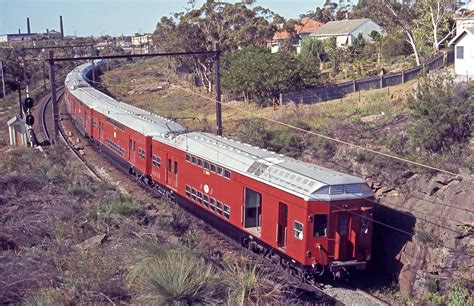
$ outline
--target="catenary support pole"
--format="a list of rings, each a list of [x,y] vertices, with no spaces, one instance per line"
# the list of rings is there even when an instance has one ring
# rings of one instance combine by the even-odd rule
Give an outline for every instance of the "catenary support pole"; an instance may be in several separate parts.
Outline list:
[[[49,50],[49,56],[50,76],[51,94],[52,100],[53,116],[54,126],[53,139],[53,143],[56,143],[58,139],[59,134],[58,117],[58,109],[56,93],[55,71],[54,60],[54,54],[53,50]]]
[[[221,102],[221,97],[220,76],[220,50],[219,43],[215,43],[215,47],[214,49],[216,52],[215,59],[216,81],[216,121],[217,127],[216,134],[220,136],[222,136],[222,123]]]
[[[3,96],[2,96],[5,100],[6,94],[5,85],[4,78],[3,65],[3,61],[0,61],[0,71],[2,79],[2,82]]]
[[[22,104],[21,87],[21,83],[17,78],[18,90],[19,106],[19,116],[21,120],[23,117]]]

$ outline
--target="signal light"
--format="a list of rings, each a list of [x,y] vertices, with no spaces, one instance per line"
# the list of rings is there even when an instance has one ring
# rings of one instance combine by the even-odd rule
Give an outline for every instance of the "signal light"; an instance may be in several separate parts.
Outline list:
[[[33,99],[30,97],[29,97],[25,99],[23,104],[25,109],[25,111],[32,108],[34,103]]]
[[[34,125],[34,120],[35,120],[33,115],[29,114],[30,115],[27,115],[25,119],[26,119],[26,124],[30,126]]]

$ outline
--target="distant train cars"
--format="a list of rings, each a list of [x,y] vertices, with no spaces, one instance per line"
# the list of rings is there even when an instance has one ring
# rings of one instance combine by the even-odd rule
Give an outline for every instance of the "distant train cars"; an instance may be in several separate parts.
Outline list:
[[[82,64],[67,75],[65,97],[68,110],[78,130],[119,165],[152,187],[173,198],[178,203],[220,231],[240,242],[243,246],[277,261],[297,275],[308,278],[329,270],[336,276],[350,268],[365,269],[371,254],[372,220],[372,191],[363,179],[306,163],[240,142],[207,133],[188,132],[186,128],[175,122],[116,100],[92,88],[87,81],[92,69],[103,66],[104,62]]]

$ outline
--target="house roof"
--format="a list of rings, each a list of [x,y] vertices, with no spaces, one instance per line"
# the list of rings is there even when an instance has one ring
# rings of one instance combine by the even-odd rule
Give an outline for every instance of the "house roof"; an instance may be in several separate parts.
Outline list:
[[[468,34],[470,35],[474,35],[474,28],[472,27],[465,29],[462,31],[451,40],[448,44],[448,46],[452,46],[452,45],[456,44],[456,42],[466,35]]]
[[[372,21],[369,19],[354,19],[352,20],[347,20],[331,21],[325,24],[320,28],[315,31],[310,35],[314,36],[333,36],[349,34],[366,23]]]
[[[325,24],[309,18],[304,18],[299,21],[299,24],[295,25],[294,29],[297,34],[307,34],[312,33],[319,28]],[[274,34],[273,39],[273,40],[277,40],[286,39],[289,37],[289,33],[286,31],[279,31]]]
[[[474,2],[471,2],[462,6],[457,10],[455,14],[454,19],[464,19],[468,18],[469,19],[474,18]]]

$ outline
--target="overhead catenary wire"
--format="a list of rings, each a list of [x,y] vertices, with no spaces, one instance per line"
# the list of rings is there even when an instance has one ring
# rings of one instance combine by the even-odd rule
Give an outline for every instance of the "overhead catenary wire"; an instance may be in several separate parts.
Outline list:
[[[329,186],[332,185],[320,179],[315,179],[303,174],[295,172],[293,169],[269,161],[272,164],[293,173],[300,175],[309,179],[316,180],[320,182]],[[420,220],[420,221],[439,227],[457,234],[459,235],[463,233],[461,233],[448,227],[426,220]],[[378,202],[361,196],[355,193],[350,192],[349,194],[351,194],[361,199],[364,199],[374,204],[377,204],[385,207],[392,208],[390,207],[382,204]],[[225,144],[228,146],[232,147],[248,154],[255,155],[247,151],[240,147],[238,148],[229,144]],[[406,215],[410,217],[414,216],[406,212],[400,211],[401,213]],[[198,133],[209,139],[213,139],[203,133],[199,132]],[[317,195],[312,194],[313,197],[313,195],[317,197]],[[203,145],[207,146],[207,145],[203,143]],[[212,149],[213,148],[208,146],[208,147]]]
[[[359,214],[349,211],[349,213],[364,218],[373,222],[394,230],[409,236],[412,236],[416,233],[412,232],[409,232],[391,225],[360,214]],[[462,234],[450,228],[445,228],[448,230],[453,232],[457,234]],[[335,206],[336,208],[343,209],[343,208],[336,204],[332,202],[331,205]],[[370,201],[373,203],[381,205],[380,203],[364,198],[365,199]],[[452,248],[445,246],[443,247],[454,250]],[[438,224],[432,224],[439,227],[441,226]],[[329,184],[322,181],[319,181],[326,184]],[[428,220],[419,220],[423,222]],[[220,154],[224,154],[225,156],[225,153],[220,152]],[[293,171],[292,169],[288,169],[286,170]],[[358,196],[362,198],[362,197],[356,194],[354,195]],[[241,147],[238,149],[242,151]],[[207,135],[203,134],[203,135],[207,137]],[[280,164],[279,167],[283,167]],[[203,145],[207,146],[206,144]],[[409,216],[413,217],[412,215]]]
[[[461,210],[466,212],[473,213],[473,211],[459,207],[444,203],[430,200],[421,198],[421,197],[416,196],[412,195],[414,197],[422,201],[442,206],[450,207],[454,209]],[[125,85],[118,85],[101,82],[93,82],[94,83],[100,84],[106,87],[108,86],[127,87],[129,86]],[[206,99],[206,100],[213,101],[212,99],[202,95],[190,91],[189,93],[193,94],[198,95]],[[422,214],[428,214],[423,212],[418,211],[414,210]],[[291,149],[296,150],[300,150],[296,148],[290,147]],[[185,89],[177,86],[174,87],[181,89]],[[89,78],[88,80],[92,82]],[[228,106],[230,105],[226,104],[224,104]],[[393,205],[399,207],[401,206]]]
[[[309,131],[287,123],[271,118],[261,115],[255,113],[229,104],[220,102],[212,98],[208,97],[204,95],[174,84],[169,84],[173,87],[175,87],[187,92],[201,97],[216,103],[219,103],[225,106],[248,114],[254,117],[262,119],[299,131],[303,133],[308,134],[322,138],[348,146],[369,152],[389,158],[431,170],[457,177],[461,177],[464,179],[471,181],[473,179],[464,175],[439,168],[431,166],[404,158],[393,155],[368,148],[347,141],[341,140],[336,138],[312,131]]]

